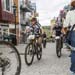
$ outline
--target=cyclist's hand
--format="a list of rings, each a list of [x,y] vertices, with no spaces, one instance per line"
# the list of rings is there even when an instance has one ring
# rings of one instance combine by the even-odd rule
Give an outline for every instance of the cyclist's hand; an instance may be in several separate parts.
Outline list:
[[[67,32],[67,28],[62,28],[61,32],[64,34],[68,33]]]

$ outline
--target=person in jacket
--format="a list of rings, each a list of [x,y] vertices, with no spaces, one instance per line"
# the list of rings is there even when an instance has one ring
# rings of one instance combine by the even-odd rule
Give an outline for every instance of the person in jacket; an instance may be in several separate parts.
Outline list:
[[[70,11],[68,11],[65,19],[63,27],[64,27],[64,33],[66,28],[67,29],[70,24],[71,28],[72,28],[75,23],[75,0],[71,0],[71,4],[72,8]],[[73,48],[71,55],[71,66],[70,69],[72,73],[73,71],[73,75],[75,75],[75,50]],[[71,39],[70,45],[73,47],[75,47],[75,28],[74,28],[71,34],[71,36],[70,41]]]
[[[28,30],[26,26],[26,31],[31,32],[37,37],[38,35],[38,43],[41,47],[42,41],[42,35],[41,37],[42,33],[42,30],[40,25],[37,21],[37,18],[33,17],[30,21],[32,23],[28,26]]]
[[[47,40],[46,42],[47,36],[46,32],[45,31],[42,35],[43,41],[42,39],[43,47],[46,48]]]

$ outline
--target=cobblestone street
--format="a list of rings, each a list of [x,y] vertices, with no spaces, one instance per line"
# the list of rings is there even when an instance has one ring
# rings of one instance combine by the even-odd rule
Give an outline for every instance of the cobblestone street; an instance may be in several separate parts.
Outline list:
[[[46,49],[43,49],[43,55],[41,60],[39,62],[36,57],[36,55],[32,65],[28,67],[25,62],[23,52],[24,54],[25,46],[24,44],[17,46],[18,49],[21,55],[19,56],[21,56],[22,64],[21,74],[19,75],[70,75],[70,70],[69,72],[70,64],[70,56],[69,58],[70,52],[69,51],[63,48],[62,51],[62,56],[59,60],[59,58],[57,58],[55,48],[55,43],[49,43],[48,42],[47,47]]]

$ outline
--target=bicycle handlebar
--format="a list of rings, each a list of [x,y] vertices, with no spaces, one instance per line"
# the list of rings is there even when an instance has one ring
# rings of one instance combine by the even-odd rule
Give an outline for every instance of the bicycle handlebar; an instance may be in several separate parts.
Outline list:
[[[66,44],[70,49],[75,51],[75,47],[73,47],[70,45],[66,43]]]

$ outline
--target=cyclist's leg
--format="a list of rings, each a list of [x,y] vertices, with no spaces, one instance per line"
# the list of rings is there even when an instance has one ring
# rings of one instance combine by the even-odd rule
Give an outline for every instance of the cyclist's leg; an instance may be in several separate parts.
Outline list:
[[[41,44],[42,46],[42,37],[40,37],[36,40],[38,40],[38,46],[39,44],[42,48]]]

